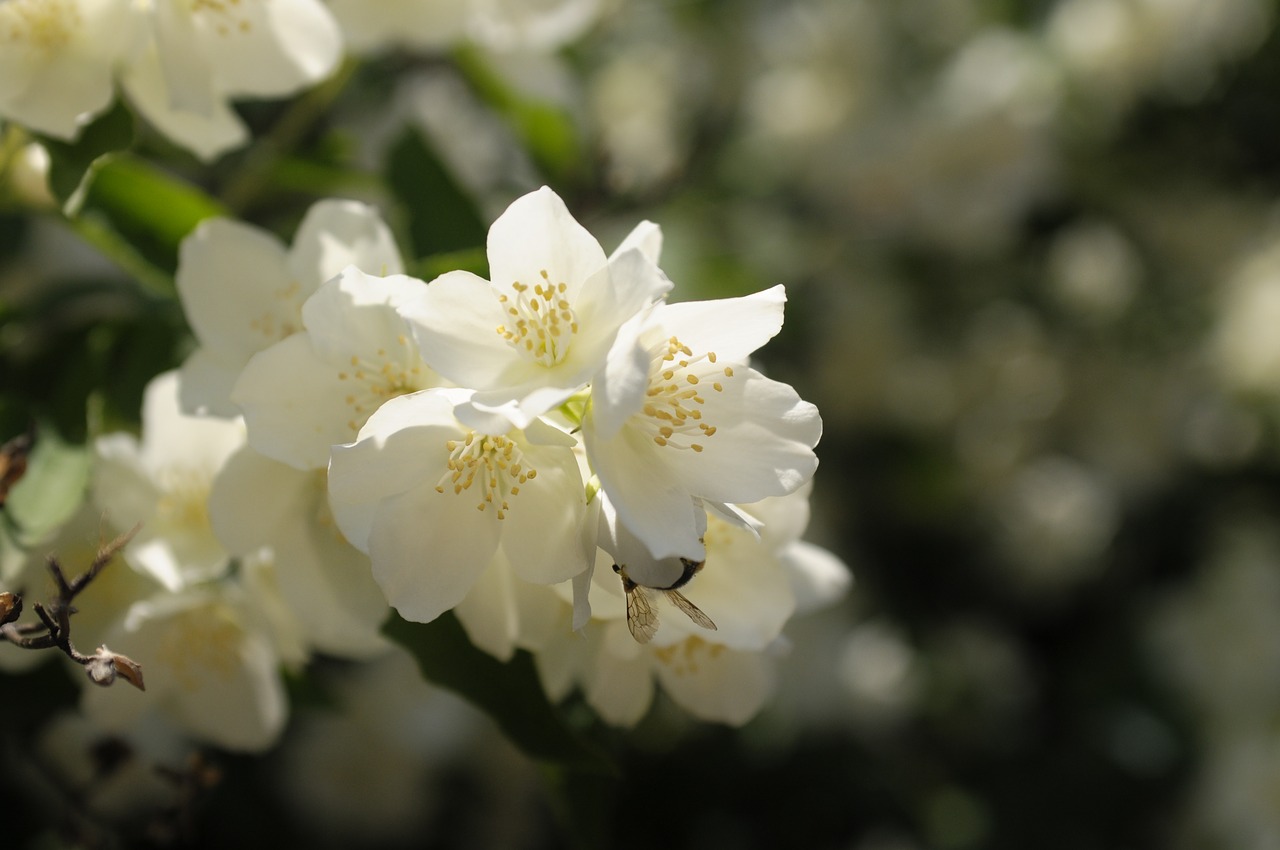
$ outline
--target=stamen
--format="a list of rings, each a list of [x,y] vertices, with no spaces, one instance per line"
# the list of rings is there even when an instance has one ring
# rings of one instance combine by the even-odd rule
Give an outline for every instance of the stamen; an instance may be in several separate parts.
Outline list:
[[[559,296],[568,290],[564,281],[552,285],[549,271],[542,270],[538,273],[543,282],[535,284],[529,297],[530,287],[518,281],[511,283],[514,298],[504,293],[498,295],[499,303],[505,305],[506,313],[516,320],[511,324],[499,325],[495,330],[515,349],[542,366],[551,367],[562,361],[567,355],[578,329],[576,317],[568,300]]]

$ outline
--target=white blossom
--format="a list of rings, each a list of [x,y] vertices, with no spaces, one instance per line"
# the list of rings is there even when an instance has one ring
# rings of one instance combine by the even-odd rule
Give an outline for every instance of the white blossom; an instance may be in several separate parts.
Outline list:
[[[400,274],[402,264],[394,239],[374,208],[354,201],[325,200],[311,206],[298,229],[291,249],[264,230],[229,219],[207,219],[182,243],[176,281],[184,311],[200,345],[183,366],[183,405],[187,410],[229,416],[238,412],[229,400],[231,388],[252,356],[303,329],[302,305],[325,282],[350,265],[378,275]]]

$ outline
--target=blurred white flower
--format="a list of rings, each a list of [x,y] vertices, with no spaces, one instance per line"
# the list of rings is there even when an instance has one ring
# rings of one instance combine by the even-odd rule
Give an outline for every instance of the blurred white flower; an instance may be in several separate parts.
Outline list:
[[[232,453],[245,443],[244,429],[241,421],[199,418],[183,414],[178,407],[179,373],[166,372],[153,379],[146,388],[143,405],[141,441],[127,433],[106,434],[95,442],[97,461],[93,486],[93,499],[109,523],[121,532],[141,522],[142,528],[122,551],[127,563],[173,590],[221,576],[229,566],[229,554],[212,533],[208,515],[208,499],[214,476]]]
[[[374,208],[354,201],[324,200],[312,205],[300,225],[291,248],[285,248],[273,235],[253,226],[227,219],[205,220],[181,245],[176,283],[186,316],[200,345],[183,366],[183,407],[188,411],[230,416],[238,412],[228,399],[232,385],[253,355],[303,329],[302,306],[321,284],[351,265],[378,276],[400,274],[402,263],[392,235]]]
[[[0,115],[33,129],[64,139],[73,139],[82,127],[107,108],[114,96],[113,76],[117,66],[128,58],[143,30],[132,4],[118,0],[10,0],[0,4]]]
[[[244,413],[250,443],[261,453],[300,469],[323,469],[329,462],[330,446],[353,441],[365,421],[385,400],[439,384],[438,377],[423,361],[398,308],[419,296],[426,285],[408,276],[375,277],[350,266],[324,284],[304,303],[300,317],[306,332],[293,334],[251,358],[232,389],[231,399]]]
[[[166,135],[207,161],[247,141],[247,130],[228,102],[239,97],[277,97],[291,94],[330,75],[341,56],[340,30],[320,0],[273,0],[263,3],[158,2],[154,0],[11,0],[0,7],[0,114],[40,131],[68,139],[112,102],[116,77],[138,110]]]
[[[636,227],[611,258],[607,258],[596,239],[575,220],[556,193],[545,187],[516,200],[490,227],[487,245],[491,282],[464,271],[450,272],[432,281],[419,299],[404,309],[424,358],[446,379],[478,391],[459,416],[474,427],[495,431],[502,429],[502,417],[520,429],[579,390],[601,368],[620,327],[671,288],[656,264],[662,237],[656,226],[646,222]]]
[[[164,720],[196,739],[234,750],[261,751],[274,744],[287,718],[286,696],[278,670],[280,663],[271,636],[255,626],[261,616],[252,611],[252,597],[230,582],[172,594],[166,593],[135,603],[118,627],[108,634],[109,645],[136,661],[146,675],[147,692],[119,688],[86,688],[81,706],[91,719],[109,729],[127,729],[148,715]]]
[[[368,657],[386,650],[387,644],[378,632],[389,608],[373,580],[368,557],[351,546],[338,530],[328,506],[325,470],[301,471],[265,457],[246,445],[230,457],[215,479],[208,503],[213,532],[232,554],[241,558],[269,548],[281,599],[303,629],[308,645],[322,652],[339,657]]]
[[[329,478],[330,503],[340,529],[355,546],[371,556],[374,576],[390,603],[407,619],[426,623],[461,602],[500,551],[519,576],[535,583],[566,581],[587,566],[583,527],[586,494],[571,447],[575,439],[543,422],[534,420],[526,430],[487,434],[464,426],[454,415],[455,407],[471,398],[470,390],[433,389],[391,399],[372,415],[353,444],[333,448]]]
[[[594,379],[583,434],[589,460],[622,523],[658,558],[677,556],[701,561],[704,553],[695,496],[712,505],[751,502],[796,491],[812,474],[818,463],[813,451],[822,431],[817,408],[801,399],[789,385],[768,379],[747,365],[748,356],[781,330],[785,292],[779,287],[741,298],[659,305],[622,328],[603,371]]]
[[[168,2],[155,0],[136,7],[146,20],[147,34],[145,45],[121,75],[122,86],[140,112],[163,133],[207,161],[247,141],[249,132],[228,102],[239,97],[283,97],[328,77],[341,58],[341,35],[335,20],[321,0],[272,0],[256,3],[222,2]]]
[[[465,39],[496,50],[551,51],[579,37],[596,21],[601,9],[601,0],[433,0],[330,0],[331,10],[341,26],[349,48],[358,53],[370,53],[395,48],[439,50]]]
[[[1280,325],[1280,238],[1273,237],[1257,250],[1244,257],[1230,275],[1222,292],[1217,323],[1211,342],[1211,351],[1220,376],[1234,389],[1274,396],[1280,393],[1280,335],[1275,331]]]

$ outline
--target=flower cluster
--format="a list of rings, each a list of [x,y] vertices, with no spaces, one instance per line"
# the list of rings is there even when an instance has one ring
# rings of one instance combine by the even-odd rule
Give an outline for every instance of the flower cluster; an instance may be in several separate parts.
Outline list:
[[[233,99],[280,97],[294,94],[330,76],[337,68],[345,48],[364,53],[390,47],[439,48],[467,38],[496,49],[527,48],[549,50],[582,33],[599,15],[599,0],[559,0],[530,7],[493,0],[383,0],[361,3],[313,0],[180,0],[8,0],[0,4],[0,116],[56,138],[71,139],[112,104],[117,84],[139,114],[170,139],[208,161],[248,142],[249,132],[230,104]]]
[[[225,219],[206,220],[183,244],[177,287],[199,345],[180,372],[162,376],[149,391],[142,442],[112,434],[99,442],[98,502],[116,522],[145,522],[123,556],[156,583],[159,593],[133,608],[111,641],[126,651],[149,629],[153,648],[179,633],[197,636],[206,659],[183,658],[177,687],[198,695],[205,680],[233,682],[272,719],[278,715],[278,683],[261,672],[314,651],[367,658],[385,648],[378,630],[391,605],[406,619],[425,623],[452,609],[476,646],[502,659],[520,648],[534,652],[546,689],[555,698],[577,685],[608,721],[634,724],[649,705],[656,681],[698,716],[739,724],[753,715],[769,691],[769,654],[791,612],[841,594],[848,574],[831,555],[801,542],[821,422],[815,407],[750,366],[749,356],[781,329],[785,298],[782,286],[742,298],[669,304],[671,282],[658,266],[662,232],[645,221],[609,256],[549,188],[517,199],[493,224],[488,237],[489,280],[458,270],[427,283],[403,274],[393,238],[373,209],[354,202],[324,201],[312,207],[289,249],[257,229]]]

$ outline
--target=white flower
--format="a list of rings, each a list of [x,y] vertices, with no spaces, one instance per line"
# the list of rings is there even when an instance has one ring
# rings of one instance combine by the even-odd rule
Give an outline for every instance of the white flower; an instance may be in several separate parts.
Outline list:
[[[304,629],[308,643],[324,653],[345,657],[368,657],[388,648],[378,631],[389,609],[371,574],[368,557],[348,544],[338,530],[329,511],[325,470],[301,471],[265,457],[246,446],[231,457],[215,479],[208,503],[213,531],[233,555],[245,556],[269,547],[275,576],[284,602]]]
[[[184,415],[178,408],[179,380],[177,372],[166,372],[153,379],[146,388],[143,405],[141,442],[130,434],[118,433],[101,436],[95,445],[98,460],[93,489],[94,500],[109,522],[121,531],[140,523],[142,527],[125,548],[123,555],[130,564],[172,590],[220,576],[227,570],[229,555],[213,534],[209,524],[207,501],[214,476],[231,454],[245,442],[243,425],[237,420],[206,419]]]
[[[261,453],[300,469],[321,469],[328,465],[331,445],[353,441],[365,421],[385,400],[439,384],[439,378],[423,361],[398,308],[426,287],[421,281],[406,276],[374,277],[350,266],[322,286],[304,303],[301,317],[306,333],[295,334],[252,357],[232,389],[231,400],[243,410],[251,444]]]
[[[130,4],[119,0],[9,0],[0,4],[0,114],[32,129],[64,139],[73,139],[84,125],[110,105],[114,95],[113,75],[117,64],[125,59],[141,29]]]
[[[582,433],[590,462],[622,523],[658,558],[678,556],[700,561],[704,552],[695,497],[730,517],[729,503],[753,502],[793,492],[809,479],[818,464],[813,450],[822,432],[817,408],[801,399],[789,385],[768,379],[745,364],[749,355],[781,329],[785,296],[782,286],[741,298],[656,306],[649,315],[638,317],[620,332],[605,369],[595,379]]]
[[[348,540],[371,556],[374,576],[388,600],[407,619],[426,623],[462,601],[500,551],[521,578],[538,583],[563,582],[586,567],[583,521],[586,495],[571,447],[574,438],[538,420],[527,429],[499,434],[478,433],[456,420],[453,409],[471,397],[470,390],[433,389],[389,400],[369,418],[354,444],[333,448],[329,477],[330,503],[337,521]]]
[[[626,623],[626,608],[620,582],[609,567],[622,554],[650,562],[627,561],[627,570],[658,577],[666,565],[649,557],[640,545],[624,541],[619,547],[616,528],[601,533],[601,545],[615,549],[613,554],[601,552],[590,589],[592,619],[580,635],[567,635],[567,629],[553,630],[541,644],[532,647],[545,690],[556,699],[578,684],[588,702],[609,723],[633,726],[647,712],[657,683],[679,705],[700,719],[739,725],[752,718],[772,692],[776,651],[784,625],[802,602],[808,607],[835,599],[849,587],[848,569],[830,553],[798,539],[808,522],[808,487],[790,495],[739,508],[741,513],[765,522],[759,533],[713,515],[705,517],[706,563],[680,591],[718,626],[714,632],[698,626],[658,590],[646,590],[660,622],[651,642],[638,644]],[[613,526],[607,497],[601,511],[604,525]]]
[[[116,77],[139,111],[162,132],[208,161],[247,139],[247,130],[228,102],[235,97],[276,97],[291,94],[330,75],[341,56],[340,31],[320,0],[270,0],[252,3],[157,0],[10,0],[0,4],[0,114],[40,131],[69,139],[112,102]]]
[[[291,249],[286,249],[273,235],[250,225],[226,219],[208,219],[182,242],[176,281],[185,314],[201,346],[184,365],[183,403],[186,410],[229,416],[237,412],[227,398],[236,379],[252,356],[302,329],[302,305],[322,284],[350,265],[381,275],[400,274],[403,266],[392,235],[374,208],[354,201],[326,200],[311,206],[298,229]]]
[[[358,53],[369,53],[390,48],[438,50],[469,38],[482,46],[498,50],[534,50],[548,52],[579,37],[600,16],[601,0],[424,0],[330,0],[330,7],[341,26],[349,48]]]
[[[86,688],[82,706],[90,717],[107,728],[125,729],[152,712],[196,738],[232,750],[261,751],[274,744],[287,718],[286,694],[278,672],[279,661],[270,636],[255,628],[249,598],[234,585],[206,585],[200,589],[162,595],[136,603],[106,641],[116,651],[125,653],[144,670],[147,689],[145,693],[129,688]]]
[[[517,199],[490,227],[487,248],[492,283],[467,272],[455,271],[433,280],[418,301],[404,308],[424,358],[447,380],[478,391],[459,416],[475,428],[499,430],[501,416],[520,429],[579,390],[601,367],[620,327],[671,288],[655,263],[662,237],[654,224],[644,223],[637,227],[613,256],[607,259],[598,242],[570,214],[558,195],[546,187]]]
[[[207,161],[247,141],[248,132],[228,102],[237,97],[281,97],[327,78],[341,58],[341,36],[336,22],[320,0],[265,0],[261,2],[205,2],[154,0],[141,12],[147,17],[148,43],[121,76],[122,85],[139,111],[162,132]]]

